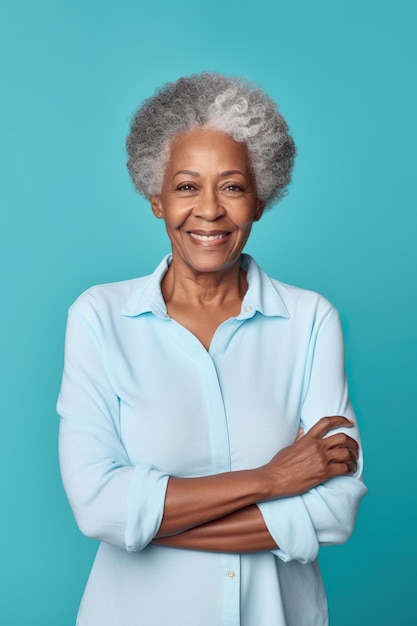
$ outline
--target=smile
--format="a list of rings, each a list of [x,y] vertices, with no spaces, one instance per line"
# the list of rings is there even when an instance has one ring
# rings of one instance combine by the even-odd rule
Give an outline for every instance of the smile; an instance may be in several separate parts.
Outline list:
[[[191,232],[190,235],[193,238],[201,241],[205,241],[208,242],[222,239],[227,236],[227,233],[218,234],[212,235],[204,235]]]

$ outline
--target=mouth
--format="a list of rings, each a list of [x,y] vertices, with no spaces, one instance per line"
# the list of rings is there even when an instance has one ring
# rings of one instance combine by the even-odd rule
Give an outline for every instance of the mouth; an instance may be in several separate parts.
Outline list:
[[[222,232],[224,233],[208,234],[202,234],[194,232],[189,232],[190,235],[193,239],[204,242],[215,242],[213,241],[221,240],[227,237],[228,233]]]

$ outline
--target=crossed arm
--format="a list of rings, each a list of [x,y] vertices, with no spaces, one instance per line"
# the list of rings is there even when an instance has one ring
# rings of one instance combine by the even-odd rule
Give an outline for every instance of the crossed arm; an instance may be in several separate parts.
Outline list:
[[[337,428],[353,426],[352,422],[341,416],[322,417],[305,435],[301,430],[295,442],[275,455],[269,463],[256,469],[234,472],[199,478],[169,478],[162,523],[153,543],[172,547],[225,552],[246,552],[276,549],[277,545],[268,530],[256,503],[301,494],[331,478],[349,475],[355,472],[358,458],[358,443],[343,432],[325,437],[331,431]]]
[[[132,465],[117,431],[113,417],[119,414],[119,400],[108,380],[104,362],[95,337],[83,316],[74,311],[67,332],[66,362],[58,408],[61,415],[60,438],[60,460],[64,485],[80,529],[87,535],[131,551],[142,550],[151,541],[165,546],[223,552],[244,552],[279,549],[284,560],[298,559],[302,562],[313,559],[319,543],[341,543],[347,538],[352,529],[359,501],[366,491],[361,481],[350,475],[361,468],[356,441],[335,429],[352,427],[352,422],[341,416],[326,417],[313,424],[318,411],[334,410],[351,416],[343,371],[340,327],[327,335],[327,340],[315,354],[316,367],[311,375],[310,387],[314,393],[309,393],[303,405],[303,423],[311,427],[291,445],[277,453],[268,463],[255,469],[231,472],[199,478],[176,478],[147,463]]]

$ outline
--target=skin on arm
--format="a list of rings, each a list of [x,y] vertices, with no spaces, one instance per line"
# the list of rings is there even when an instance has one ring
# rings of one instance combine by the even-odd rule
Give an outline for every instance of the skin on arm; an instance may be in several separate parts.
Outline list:
[[[156,539],[152,542],[164,546],[205,551],[229,553],[236,553],[273,550],[279,548],[271,536],[265,524],[262,514],[256,505],[252,505],[210,522],[201,525],[179,534]]]
[[[192,549],[205,551],[234,553],[275,550],[279,547],[269,533],[261,513],[256,505],[251,505],[233,513],[190,529],[178,534],[156,539],[152,542],[159,545],[187,549]],[[296,441],[303,436],[304,432],[300,427]]]
[[[249,552],[247,542],[251,532],[259,535],[253,545],[265,546],[251,549],[270,549],[276,547],[266,528],[260,513],[255,506],[257,502],[301,494],[330,478],[350,474],[355,471],[358,454],[357,442],[342,432],[325,437],[333,429],[352,426],[352,422],[341,416],[322,417],[304,436],[298,437],[292,445],[280,451],[267,464],[256,469],[232,472],[199,478],[170,478],[166,495],[164,516],[155,541],[185,533],[202,550],[205,535],[212,547],[223,531],[230,536],[245,528],[245,524],[249,524],[249,534],[242,532],[245,550]],[[180,547],[194,547],[190,545],[179,546],[179,538],[168,544]],[[240,551],[236,542],[236,551]]]

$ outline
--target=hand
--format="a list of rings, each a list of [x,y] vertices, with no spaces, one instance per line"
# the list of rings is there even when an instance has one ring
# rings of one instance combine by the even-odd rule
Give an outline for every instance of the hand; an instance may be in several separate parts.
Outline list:
[[[305,435],[301,428],[294,443],[278,452],[269,463],[262,468],[266,473],[266,479],[270,485],[275,497],[283,497],[301,494],[333,477],[352,474],[356,471],[358,455],[358,444],[354,439],[343,433],[338,433],[325,437],[332,430],[342,427],[352,427],[354,423],[342,416],[322,417]]]

